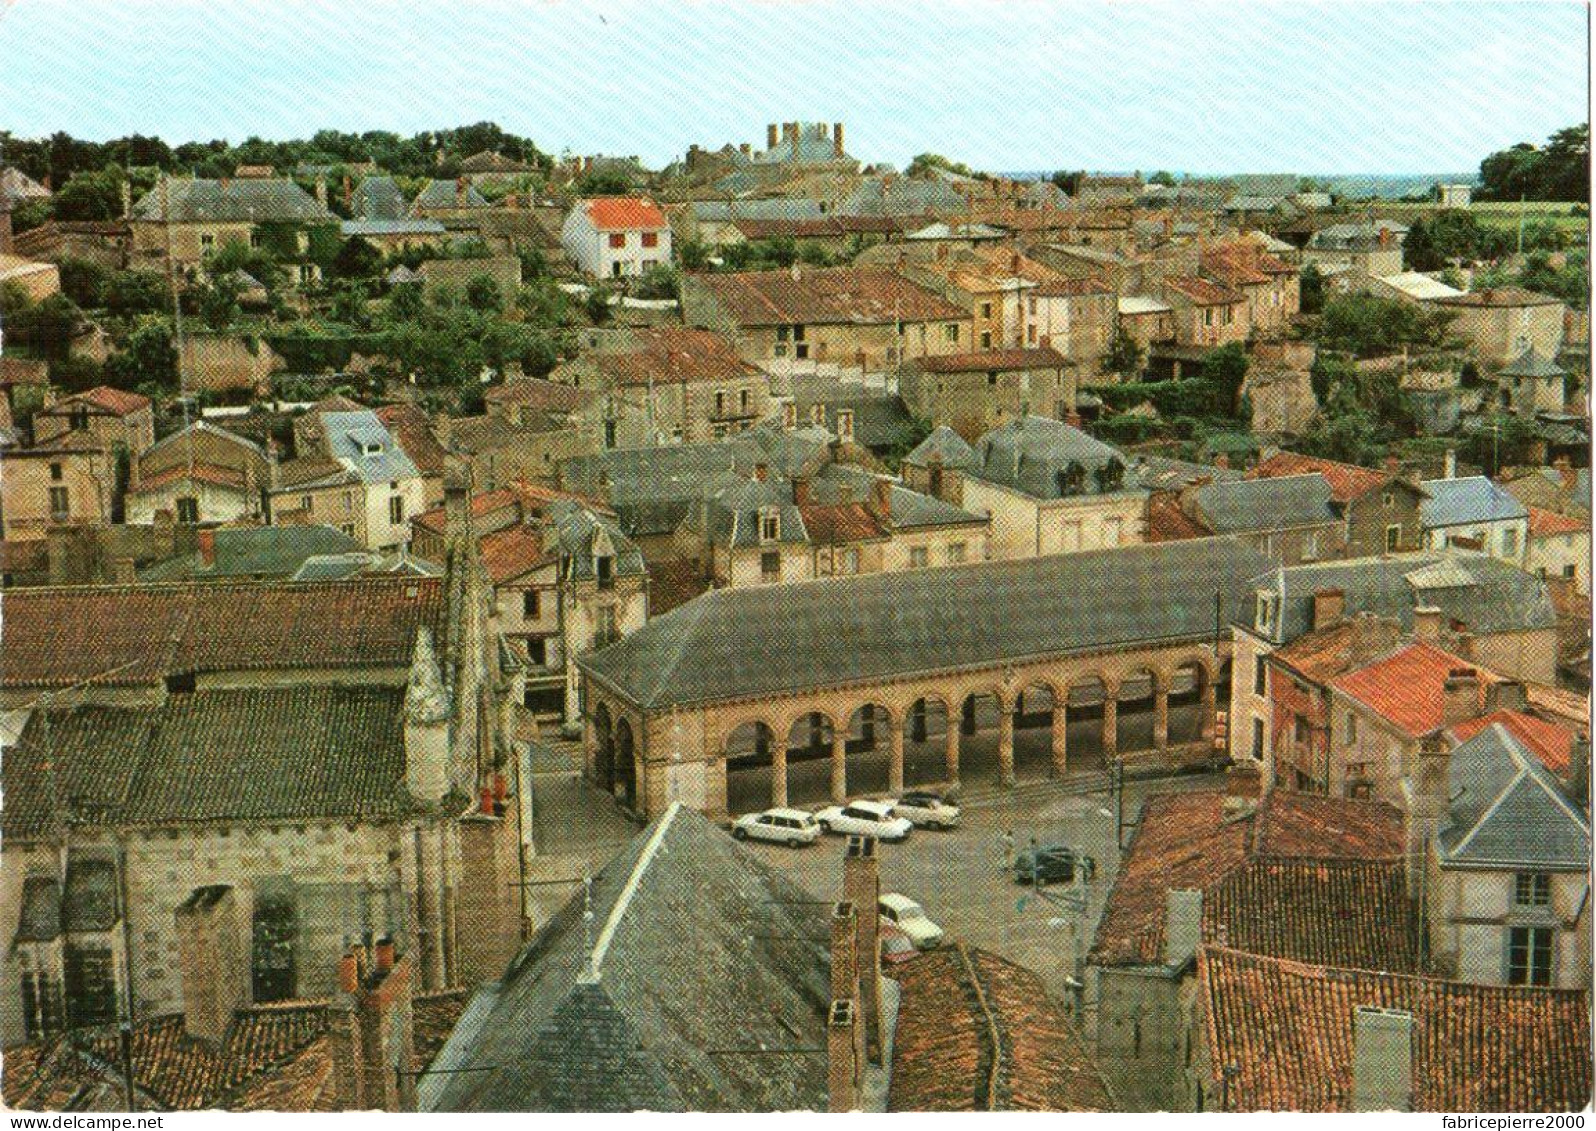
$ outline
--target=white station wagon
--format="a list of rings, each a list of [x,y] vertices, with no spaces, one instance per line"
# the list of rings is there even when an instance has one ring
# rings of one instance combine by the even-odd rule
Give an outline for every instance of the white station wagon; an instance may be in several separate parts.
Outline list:
[[[937,794],[922,791],[905,793],[897,800],[891,803],[893,814],[909,820],[914,826],[940,829],[951,829],[959,825],[960,809],[944,800]]]
[[[893,815],[891,803],[859,800],[843,806],[831,806],[820,810],[814,815],[821,830],[828,833],[870,835],[884,841],[902,841],[907,839],[913,827],[909,820]]]
[[[930,950],[940,945],[944,937],[944,931],[927,916],[920,905],[908,897],[899,893],[886,893],[879,897],[878,907],[881,917],[902,931],[919,950]]]
[[[731,833],[737,840],[752,839],[779,842],[795,848],[814,843],[820,836],[820,827],[813,815],[805,811],[787,808],[773,808],[761,812],[743,815],[735,820]]]

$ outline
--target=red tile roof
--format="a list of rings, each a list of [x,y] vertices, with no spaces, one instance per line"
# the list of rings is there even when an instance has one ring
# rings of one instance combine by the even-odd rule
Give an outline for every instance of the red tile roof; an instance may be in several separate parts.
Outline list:
[[[632,197],[613,197],[588,200],[585,205],[587,212],[595,227],[602,231],[627,230],[660,230],[668,227],[668,221],[658,206],[648,199]]]
[[[712,586],[701,565],[689,559],[667,559],[648,562],[649,590],[649,613],[651,617],[657,617],[708,591]]]
[[[892,974],[900,983],[901,997],[894,1042],[888,1111],[1114,1111],[1112,1098],[1087,1045],[1057,1002],[1049,998],[1038,975],[993,954],[956,944],[899,966]]]
[[[913,364],[924,372],[945,373],[1000,371],[1017,371],[1063,367],[1067,359],[1050,347],[1030,349],[996,349],[923,357],[915,360]]]
[[[515,526],[483,536],[479,543],[484,567],[494,584],[503,584],[521,577],[541,564],[554,560],[554,555],[545,552],[542,535],[538,529],[523,526]]]
[[[1575,728],[1517,711],[1502,709],[1451,727],[1449,733],[1458,744],[1464,743],[1492,724],[1500,723],[1528,749],[1535,753],[1546,767],[1561,777],[1569,777],[1571,752],[1576,733]]]
[[[1289,859],[1322,863],[1352,862],[1373,868],[1369,876],[1353,881],[1332,879],[1330,872],[1260,873],[1253,885],[1293,883],[1315,914],[1347,892],[1376,889],[1385,882],[1386,866],[1399,859],[1403,849],[1402,819],[1397,810],[1383,803],[1296,793],[1277,789],[1257,804],[1230,797],[1222,790],[1150,797],[1107,902],[1089,958],[1092,963],[1105,966],[1161,963],[1168,891],[1178,889],[1212,891],[1254,861]],[[1241,889],[1205,901],[1204,930],[1235,933]],[[1358,930],[1324,936],[1324,945],[1344,954],[1347,947],[1380,946],[1386,953],[1400,953],[1401,941],[1361,942],[1358,931],[1375,926],[1348,907],[1345,918],[1358,920]],[[1315,920],[1277,926],[1275,938],[1304,940],[1316,938]],[[1259,915],[1281,915],[1281,908],[1243,903]],[[1270,936],[1261,929],[1248,936],[1254,943]],[[1386,930],[1401,929],[1401,924],[1385,923]]]
[[[1322,685],[1346,671],[1351,664],[1356,631],[1354,624],[1349,621],[1343,621],[1329,627],[1308,632],[1289,644],[1274,651],[1270,658],[1286,666],[1314,683]]]
[[[1592,1051],[1587,991],[1481,985],[1399,974],[1333,968],[1215,948],[1204,948],[1198,962],[1198,1004],[1213,1077],[1210,1094],[1225,1094],[1234,1111],[1272,1110],[1343,1112],[1352,1110],[1353,1029],[1356,1009],[1372,1006],[1409,1012],[1413,1018],[1413,1108],[1424,1112],[1546,1112],[1579,1110],[1590,1101]],[[1224,1066],[1234,1066],[1227,1085],[1218,1078]]]
[[[1094,294],[1114,294],[1114,289],[1101,279],[1093,278],[1064,278],[1044,282],[1028,293],[1038,297],[1070,297]]]
[[[651,384],[681,384],[697,381],[737,381],[764,376],[759,369],[740,358],[730,341],[719,333],[682,327],[656,327],[636,331],[632,337],[633,348],[623,351],[596,351],[585,354],[580,361],[591,365],[618,387],[641,387]]]
[[[1543,537],[1568,534],[1586,533],[1590,532],[1590,524],[1588,520],[1563,515],[1531,505],[1528,509],[1529,537]]]
[[[813,545],[837,545],[889,539],[889,532],[881,524],[867,505],[854,503],[830,505],[806,504],[798,508]]]
[[[1391,474],[1337,461],[1282,451],[1260,462],[1249,474],[1250,478],[1288,477],[1318,472],[1329,483],[1333,502],[1344,504],[1384,487],[1394,478]]]
[[[431,422],[424,411],[411,404],[397,404],[379,407],[375,412],[379,419],[394,436],[400,447],[416,466],[423,476],[437,476],[443,473],[446,453],[434,434]]]
[[[89,680],[108,687],[156,683],[171,673],[316,668],[405,668],[409,664],[418,626],[437,628],[442,612],[442,586],[438,578],[370,577],[357,580],[314,584],[201,582],[152,585],[45,587],[10,591],[5,600],[5,663],[0,669],[0,687],[61,687]]]
[[[1179,504],[1178,496],[1169,492],[1160,492],[1150,496],[1148,504],[1148,527],[1146,541],[1151,542],[1164,542],[1212,536],[1212,532],[1198,519],[1186,513]]]
[[[604,501],[577,494],[519,481],[505,487],[473,495],[471,501],[471,515],[474,523],[482,523],[474,528],[480,536],[501,529],[510,522],[524,521],[527,515],[539,512],[547,504],[558,501],[576,502],[603,515],[613,516],[613,512]],[[413,516],[410,521],[414,528],[437,534],[445,533],[446,508],[439,506]],[[491,518],[502,511],[503,515]]]
[[[1244,301],[1244,296],[1224,286],[1197,277],[1179,276],[1165,279],[1163,284],[1165,289],[1182,295],[1198,305],[1219,305],[1240,303]]]
[[[1444,723],[1444,685],[1454,671],[1466,669],[1476,674],[1479,680],[1479,705],[1483,709],[1485,684],[1501,681],[1499,676],[1421,640],[1406,646],[1386,657],[1332,680],[1331,686],[1367,708],[1411,738],[1417,738],[1437,731]]]
[[[883,267],[804,268],[795,269],[691,276],[691,286],[701,287],[740,326],[855,324],[868,325],[932,321],[969,321],[970,313],[948,302],[939,295]]]
[[[64,398],[43,411],[58,412],[76,402],[85,402],[118,416],[123,416],[150,406],[151,402],[148,398],[139,394],[102,385],[84,392]]]
[[[137,486],[129,488],[128,495],[135,496],[151,493],[172,483],[183,482],[191,478],[197,482],[243,491],[246,486],[245,476],[240,470],[197,461],[190,467],[183,464],[177,464],[141,478]]]
[[[569,384],[539,379],[525,378],[508,381],[491,387],[484,392],[484,400],[493,404],[513,404],[532,408],[540,412],[568,414],[577,411],[595,399],[595,393]]]

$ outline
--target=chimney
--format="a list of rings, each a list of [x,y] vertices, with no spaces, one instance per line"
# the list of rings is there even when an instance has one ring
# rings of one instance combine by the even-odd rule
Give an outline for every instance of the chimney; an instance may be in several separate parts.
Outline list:
[[[1355,1007],[1353,1021],[1353,1057],[1352,1110],[1364,1112],[1381,1111],[1408,1111],[1412,1109],[1412,1040],[1413,1018],[1410,1012],[1371,1006]]]
[[[1021,256],[1017,251],[1010,256],[1010,268],[1011,274],[1018,275],[1021,269]]]
[[[1442,726],[1448,728],[1478,716],[1480,712],[1480,679],[1474,668],[1456,667],[1451,670],[1443,685]]]
[[[1384,469],[1387,474],[1393,477],[1399,476],[1401,469],[1401,462],[1399,457],[1393,454],[1385,456],[1384,463]]]
[[[1199,889],[1173,889],[1166,892],[1166,915],[1163,964],[1174,969],[1182,969],[1194,958],[1201,943],[1201,929],[1203,909],[1203,895]]]
[[[1401,626],[1396,622],[1371,613],[1361,612],[1350,618],[1352,626],[1349,654],[1349,664],[1351,668],[1359,668],[1395,649],[1401,638]]]
[[[397,956],[396,945],[390,936],[384,936],[376,941],[373,951],[374,967],[376,975],[386,975],[393,969]]]
[[[236,1011],[250,1003],[249,963],[233,888],[222,884],[196,888],[174,913],[179,952],[185,1032],[219,1050]]]
[[[859,967],[860,1001],[866,1048],[872,1062],[879,1062],[882,1054],[880,1002],[879,900],[880,888],[876,838],[867,836],[849,836],[845,852],[844,869],[844,898],[853,904],[856,914],[857,936],[856,953]]]
[[[786,131],[793,144],[795,157],[800,139],[800,127],[801,123],[794,121],[787,124]]]
[[[792,492],[792,498],[794,505],[801,506],[807,505],[810,501],[810,492],[811,484],[808,476],[796,476],[791,480]]]
[[[754,468],[754,480],[761,482],[765,482],[768,478],[768,465],[763,462],[757,462]]]
[[[1082,428],[1083,419],[1079,412],[1071,411],[1065,413],[1065,418],[1064,422],[1069,426],[1078,429]]]
[[[854,440],[854,415],[852,409],[837,409],[837,434],[839,441],[851,444]]]
[[[740,153],[745,157],[751,157],[752,153],[752,147],[750,143],[741,143],[739,147]]]
[[[346,211],[352,211],[352,195],[353,191],[351,179],[347,173],[342,177],[342,190],[344,206]]]
[[[1315,631],[1337,625],[1344,619],[1346,599],[1344,590],[1339,588],[1330,588],[1316,591],[1313,598],[1313,627]]]
[[[845,157],[844,125],[841,121],[833,124],[833,148],[834,156],[840,159]]]
[[[1448,447],[1444,453],[1443,479],[1457,479],[1456,449]]]
[[[224,174],[219,179],[220,189],[224,192],[226,192],[230,185],[231,178]]]
[[[1486,684],[1484,690],[1484,713],[1488,714],[1502,710],[1520,712],[1526,711],[1528,705],[1526,688],[1523,682],[1515,680],[1503,680]]]
[[[378,944],[379,954],[368,956],[361,947],[347,951],[339,963],[340,999],[334,1003],[337,1016],[329,1033],[334,1052],[334,1071],[345,1109],[413,1112],[416,1107],[412,1009],[413,1005],[412,972],[409,956],[398,956],[391,952],[384,958],[380,954],[383,943]]]
[[[825,422],[825,406],[822,404],[816,404],[811,406],[811,424],[818,426],[824,426]]]
[[[216,561],[215,546],[216,533],[214,529],[199,529],[196,533],[197,548],[202,565],[208,568],[214,566]]]
[[[461,176],[456,179],[456,206],[459,208],[465,208],[467,204],[469,180],[465,177]]]
[[[1381,248],[1386,248],[1390,246],[1392,239],[1392,233],[1390,228],[1386,227],[1380,227],[1378,233],[1378,243]]]
[[[1416,640],[1433,644],[1438,643],[1440,638],[1442,612],[1439,608],[1431,606],[1420,606],[1413,609],[1413,634]]]
[[[858,1045],[859,1020],[856,1014],[855,1001],[848,999],[836,999],[830,1003],[827,1030],[828,1070],[828,1111],[835,1113],[859,1111],[858,1086],[862,1066]]]
[[[787,430],[796,429],[798,424],[798,414],[796,402],[788,401],[783,403],[783,428]]]
[[[326,177],[323,175],[317,177],[315,184],[315,197],[319,205],[326,209],[328,201],[328,190]]]
[[[1570,766],[1567,793],[1575,801],[1589,810],[1589,801],[1591,758],[1591,743],[1589,733],[1582,732],[1573,739],[1570,752]]]
[[[891,498],[893,484],[888,478],[878,477],[872,481],[872,508],[877,518],[890,523],[892,516]]]
[[[831,944],[830,972],[831,976],[831,996],[833,1000],[848,1000],[856,997],[858,981],[857,918],[854,905],[843,900],[833,905],[830,936]]]

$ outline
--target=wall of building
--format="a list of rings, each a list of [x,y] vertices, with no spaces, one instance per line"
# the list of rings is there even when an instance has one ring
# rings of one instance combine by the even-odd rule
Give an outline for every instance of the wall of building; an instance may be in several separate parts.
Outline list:
[[[1061,418],[1075,402],[1075,382],[1060,369],[977,371],[950,373],[922,372],[910,366],[899,377],[899,391],[915,417],[950,427],[971,440],[1027,412],[1033,415]]]
[[[1106,495],[1086,495],[1037,501],[1015,490],[972,477],[964,478],[962,507],[976,514],[987,514],[991,520],[990,546],[992,559],[1009,560],[1137,544],[1145,540],[1146,495],[1142,492],[1122,492]]]
[[[1097,968],[1098,1014],[1096,1033],[1098,1060],[1117,1096],[1134,1097],[1137,1110],[1171,1110],[1182,1106],[1181,1077],[1184,1022],[1180,1002],[1180,979],[1163,970],[1142,968]]]
[[[51,490],[65,491],[67,508],[59,521],[78,523],[109,523],[115,484],[115,460],[109,453],[65,451],[40,456],[13,454],[0,458],[0,536],[6,540],[31,541],[44,539],[48,527],[57,521],[52,512]]]
[[[1555,926],[1552,985],[1566,987],[1588,985],[1591,975],[1591,949],[1587,901],[1588,877],[1578,873],[1558,873],[1551,876],[1552,902],[1549,911],[1514,908],[1513,903],[1515,873],[1508,871],[1484,871],[1440,866],[1432,850],[1429,869],[1430,895],[1429,930],[1434,955],[1441,967],[1462,980],[1487,984],[1507,984],[1509,936],[1511,926]]]
[[[1565,307],[1559,302],[1539,306],[1520,307],[1444,306],[1444,310],[1457,315],[1450,331],[1464,339],[1473,350],[1480,364],[1489,369],[1508,365],[1532,345],[1542,357],[1555,357],[1563,343]]]
[[[1548,577],[1570,577],[1573,581],[1575,590],[1584,597],[1591,594],[1589,568],[1592,548],[1590,530],[1575,533],[1545,535],[1530,538],[1524,568],[1529,572]]]
[[[197,501],[199,521],[203,523],[219,523],[259,514],[260,509],[257,497],[239,490],[204,482],[177,481],[127,497],[125,518],[128,524],[149,524],[154,522],[157,513],[164,511],[176,518],[179,497],[193,498]]]

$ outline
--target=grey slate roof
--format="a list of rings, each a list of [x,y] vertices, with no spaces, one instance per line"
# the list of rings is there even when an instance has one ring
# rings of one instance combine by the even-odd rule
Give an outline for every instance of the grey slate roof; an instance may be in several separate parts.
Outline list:
[[[214,531],[214,561],[206,566],[198,553],[179,556],[156,563],[138,573],[141,581],[162,581],[206,577],[281,577],[293,575],[307,559],[317,555],[353,552],[361,548],[357,541],[333,527],[324,525],[289,525],[260,528],[219,529]]]
[[[839,386],[835,378],[797,376],[792,379],[792,396],[799,420],[810,421],[815,405],[822,406],[826,430],[837,433],[837,411],[844,409],[852,411],[854,439],[857,443],[873,451],[883,451],[908,441],[917,431],[915,419],[900,395],[877,389]]]
[[[216,690],[170,695],[161,705],[129,707],[86,706],[35,713],[0,767],[6,801],[0,824],[6,838],[32,839],[50,830],[59,813],[75,824],[129,826],[217,820],[286,820],[322,817],[381,819],[407,813],[414,807],[405,785],[405,759],[401,716],[404,688],[367,686]]]
[[[1252,606],[1250,579],[1262,571],[1264,558],[1239,541],[1216,537],[1033,559],[826,579],[790,585],[713,590],[652,621],[625,640],[580,662],[588,672],[644,708],[740,698],[1049,655],[1062,655],[1153,640],[1212,639],[1216,630],[1215,593],[1221,594],[1223,624]]]
[[[838,205],[836,213],[843,216],[864,215],[918,216],[930,214],[960,214],[967,208],[964,197],[955,187],[942,181],[913,179],[899,176],[887,183],[880,177],[868,177]]]
[[[401,220],[408,214],[408,204],[393,177],[374,174],[363,179],[352,195],[351,212],[355,219],[364,221]]]
[[[1207,478],[1217,482],[1227,482],[1245,479],[1245,473],[1238,469],[1228,468],[1153,455],[1136,455],[1132,461],[1132,470],[1143,485],[1155,490],[1174,490],[1199,478]]]
[[[895,482],[890,485],[890,526],[896,530],[903,530],[952,525],[985,525],[988,521],[986,516],[965,510],[934,496],[926,495]],[[848,492],[847,497],[852,502],[866,502],[870,500],[875,484],[881,477],[865,469],[849,465],[833,464],[823,469],[810,483],[810,496],[813,502],[824,505],[833,505],[843,502],[842,488]]]
[[[718,442],[613,450],[560,462],[561,487],[572,492],[606,499],[617,508],[667,504],[684,505],[702,497],[704,486],[716,477],[733,472],[744,478],[751,476],[759,464],[765,465],[771,475],[786,478],[816,471],[824,459],[832,436],[823,429],[801,429],[790,433],[766,423]]]
[[[936,428],[904,458],[903,463],[914,466],[929,467],[937,457],[945,468],[967,469],[975,466],[977,459],[975,451],[957,432],[944,424]]]
[[[168,217],[175,222],[216,222],[227,221],[260,222],[281,221],[328,222],[334,218],[318,201],[291,180],[280,178],[235,178],[227,180],[173,178],[168,181],[166,211],[163,215],[160,187],[148,191],[134,206],[131,217],[136,220],[162,221]]]
[[[1464,622],[1475,635],[1552,628],[1557,620],[1544,581],[1487,555],[1445,550],[1307,564],[1259,575],[1253,579],[1254,587],[1284,593],[1279,643],[1296,639],[1311,628],[1314,592],[1335,587],[1345,592],[1347,615],[1368,612],[1399,620],[1407,632],[1412,629],[1414,607],[1439,607],[1446,618]],[[1249,609],[1242,621],[1250,628],[1254,622]],[[1444,564],[1444,572],[1432,568]]]
[[[734,220],[797,220],[820,219],[823,214],[820,202],[812,199],[794,198],[777,198],[779,199],[724,201],[698,201],[688,206],[694,219],[699,222],[724,222]]]
[[[1119,450],[1068,424],[1045,417],[1027,416],[1009,422],[981,436],[975,447],[976,460],[968,473],[978,478],[1016,489],[1035,498],[1057,498],[1067,494],[1061,479],[1073,463],[1085,471],[1080,489],[1069,493],[1082,494],[1101,494],[1093,473],[1117,463],[1124,470],[1128,462]],[[1133,489],[1139,486],[1126,475],[1119,490]]]
[[[413,208],[449,209],[459,207],[459,201],[456,182],[449,180],[432,180],[419,192],[412,204]],[[475,187],[468,185],[465,194],[465,206],[471,208],[487,208],[490,204]]]
[[[366,482],[373,483],[418,477],[420,472],[373,410],[321,413],[321,421],[330,455]]]
[[[1540,355],[1532,344],[1500,373],[1505,376],[1545,379],[1562,378],[1566,373],[1555,363],[1554,359]]]
[[[762,542],[760,524],[761,514],[774,509],[779,519],[778,543],[807,544],[809,536],[798,507],[794,505],[790,486],[770,481],[745,480],[713,489],[704,500],[701,516],[695,516],[695,524],[703,529],[713,544],[728,547],[759,546]]]
[[[1451,803],[1439,836],[1443,864],[1588,871],[1590,861],[1590,820],[1565,796],[1553,774],[1500,723],[1494,723],[1452,751],[1448,768]]]
[[[646,566],[639,548],[623,534],[617,524],[570,500],[557,500],[548,506],[547,512],[557,540],[565,577],[577,580],[591,580],[597,575],[594,560],[601,542],[607,544],[616,576],[642,576],[646,574]]]
[[[1207,525],[1217,534],[1228,534],[1286,530],[1295,528],[1333,524],[1339,519],[1331,503],[1331,487],[1322,474],[1312,473],[1306,475],[1275,477],[1253,480],[1243,479],[1212,483],[1196,490],[1197,504]]]
[[[513,962],[501,980],[478,994],[432,1067],[447,1070],[422,1079],[420,1105],[424,1111],[763,1111],[824,1108],[826,1099],[825,1014],[829,997],[829,955],[821,911],[810,895],[695,813],[675,804],[594,876],[590,892],[578,892]],[[738,1049],[809,1049],[789,1055],[726,1055]],[[593,920],[582,919],[589,898]]]
[[[1526,507],[1504,489],[1483,475],[1463,478],[1423,481],[1422,486],[1430,497],[1421,502],[1421,519],[1426,530],[1469,524],[1528,518]]]
[[[395,235],[430,235],[445,236],[447,231],[442,224],[435,220],[425,219],[396,219],[354,220],[343,221],[340,225],[341,235],[346,238],[365,237],[377,237]]]

